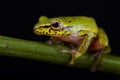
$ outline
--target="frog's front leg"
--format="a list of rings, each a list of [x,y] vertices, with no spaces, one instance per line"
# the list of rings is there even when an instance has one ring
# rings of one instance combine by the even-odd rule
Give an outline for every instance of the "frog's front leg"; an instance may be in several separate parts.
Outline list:
[[[86,34],[85,33],[84,38],[79,47],[75,54],[72,54],[72,58],[69,64],[72,65],[74,65],[76,59],[83,55],[87,50],[90,44],[91,43],[94,36],[94,34],[92,33],[88,33],[90,34]]]

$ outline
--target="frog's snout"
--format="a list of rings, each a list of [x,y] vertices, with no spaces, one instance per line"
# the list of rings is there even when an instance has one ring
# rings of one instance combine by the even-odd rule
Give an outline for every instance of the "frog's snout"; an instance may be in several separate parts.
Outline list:
[[[38,30],[40,29],[40,26],[34,26],[33,31],[35,34],[40,35]]]
[[[33,30],[35,31],[36,30],[40,28],[39,26],[34,26]]]
[[[49,33],[50,31],[50,25],[45,26],[47,25],[43,26],[34,26],[33,31],[35,34],[40,35],[45,35]]]

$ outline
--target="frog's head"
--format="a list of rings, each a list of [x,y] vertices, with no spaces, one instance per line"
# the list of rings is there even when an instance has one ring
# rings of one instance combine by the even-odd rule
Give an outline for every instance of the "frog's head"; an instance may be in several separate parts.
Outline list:
[[[59,36],[65,35],[63,36],[69,35],[75,33],[76,33],[75,35],[79,33],[80,31],[84,31],[97,32],[97,29],[96,24],[95,24],[93,19],[86,17],[83,16],[79,17],[73,17],[75,18],[71,17],[61,17],[53,18],[49,18],[45,16],[41,16],[39,19],[38,23],[34,26],[34,33],[38,35],[44,35],[53,36],[57,36],[61,35]],[[85,32],[82,32],[80,33],[81,35],[86,34]]]
[[[38,35],[46,35],[50,36],[63,35],[69,35],[70,33],[69,27],[73,27],[71,26],[65,26],[64,22],[63,21],[65,20],[60,19],[63,17],[59,18],[61,17],[57,18],[49,18],[45,16],[41,16],[39,19],[39,21],[34,27],[34,33]]]

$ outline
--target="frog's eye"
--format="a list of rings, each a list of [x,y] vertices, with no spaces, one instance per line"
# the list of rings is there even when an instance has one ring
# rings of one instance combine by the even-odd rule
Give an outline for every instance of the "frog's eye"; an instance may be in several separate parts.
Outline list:
[[[61,22],[57,21],[53,21],[51,24],[51,28],[55,30],[61,30],[62,27]]]

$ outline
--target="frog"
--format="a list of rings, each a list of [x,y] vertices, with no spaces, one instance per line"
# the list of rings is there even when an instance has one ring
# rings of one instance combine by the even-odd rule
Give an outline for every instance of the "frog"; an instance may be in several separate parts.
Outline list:
[[[54,17],[50,18],[46,16],[41,16],[38,21],[34,26],[33,28],[33,32],[37,35],[43,35],[50,36],[50,41],[52,44],[55,43],[68,43],[71,49],[69,50],[61,50],[61,52],[69,53],[71,55],[71,59],[69,63],[67,64],[72,65],[74,65],[76,60],[79,58],[88,51],[94,53],[92,58],[96,57],[95,56],[95,54],[97,58],[95,62],[91,68],[91,71],[96,71],[97,66],[99,65],[102,59],[104,54],[112,52],[111,51],[111,50],[107,34],[106,33],[102,27],[98,27],[98,26],[94,18],[93,17],[85,16],[62,16]]]

